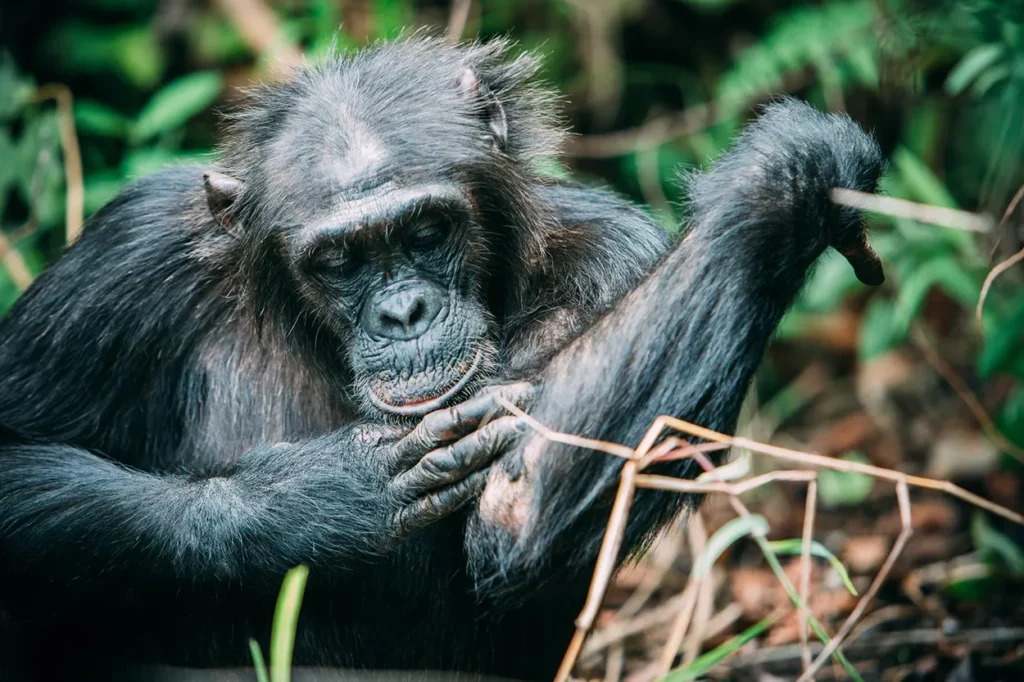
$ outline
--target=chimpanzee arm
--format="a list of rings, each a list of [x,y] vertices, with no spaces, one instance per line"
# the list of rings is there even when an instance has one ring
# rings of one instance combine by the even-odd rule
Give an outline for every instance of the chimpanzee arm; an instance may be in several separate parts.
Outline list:
[[[883,166],[877,145],[848,118],[822,115],[805,105],[789,101],[770,106],[708,174],[692,179],[690,229],[679,245],[643,283],[562,352],[537,377],[540,393],[531,411],[539,421],[557,430],[635,446],[656,416],[666,413],[720,431],[733,430],[744,395],[772,333],[804,282],[807,270],[829,244],[849,253],[862,237],[859,216],[829,203],[828,190],[836,186],[872,191]],[[523,462],[504,471],[494,467],[466,542],[477,578],[492,591],[516,586],[516,578],[535,576],[541,566],[577,569],[591,566],[602,536],[621,460],[604,454],[570,448],[534,437],[522,447]],[[626,545],[630,549],[682,508],[681,496],[641,491],[633,504]],[[693,475],[693,462],[682,461],[661,466],[659,472],[680,476]],[[879,278],[861,259],[863,280]]]

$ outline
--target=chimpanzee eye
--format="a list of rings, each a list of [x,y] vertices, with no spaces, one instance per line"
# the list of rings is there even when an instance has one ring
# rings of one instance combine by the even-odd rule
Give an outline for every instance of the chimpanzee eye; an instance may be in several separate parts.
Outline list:
[[[355,272],[365,261],[361,250],[354,248],[344,248],[331,246],[320,250],[313,255],[310,261],[315,270],[339,275],[349,275]]]
[[[428,249],[437,246],[443,239],[446,233],[445,227],[446,223],[439,218],[429,218],[418,221],[407,233],[405,239],[408,246],[415,249]]]

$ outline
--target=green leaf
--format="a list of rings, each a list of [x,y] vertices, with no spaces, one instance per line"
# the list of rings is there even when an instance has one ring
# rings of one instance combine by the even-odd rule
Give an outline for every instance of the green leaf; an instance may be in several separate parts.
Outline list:
[[[823,469],[819,474],[819,494],[824,504],[835,507],[842,506],[852,506],[862,503],[868,496],[874,487],[874,479],[870,476],[858,473]],[[869,464],[869,460],[860,453],[853,452],[841,459]]]
[[[75,102],[74,109],[75,123],[79,133],[108,137],[122,137],[127,131],[130,125],[130,121],[115,110],[94,100],[80,100]]]
[[[156,93],[142,109],[131,133],[131,138],[134,143],[138,143],[157,135],[178,128],[213,104],[222,89],[223,84],[222,77],[214,70],[189,74],[171,82]]]
[[[149,90],[158,84],[166,66],[166,60],[162,45],[155,31],[145,26],[136,30],[119,33],[113,48],[114,52],[111,62],[117,65],[124,76],[137,87],[144,90]]]
[[[711,651],[700,656],[689,664],[677,668],[661,679],[664,682],[686,682],[698,679],[736,652],[749,642],[763,633],[776,622],[779,616],[770,616],[749,627],[741,633],[731,638]]]
[[[810,543],[810,555],[827,560],[839,576],[847,590],[854,596],[859,596],[858,592],[853,584],[845,567],[840,560],[823,545],[815,540]],[[778,554],[801,555],[803,548],[802,538],[769,542],[769,547]]]
[[[909,194],[911,199],[930,204],[950,208],[958,208],[957,202],[941,180],[936,176],[922,159],[905,147],[899,147],[894,152],[892,158],[895,169],[899,172],[903,185]],[[937,227],[935,229],[950,229]]]
[[[995,86],[1009,79],[1014,75],[1013,70],[1010,64],[1001,64],[990,69],[983,73],[975,82],[971,89],[972,95],[976,98],[981,98],[985,95]]]
[[[253,660],[255,672],[257,678],[257,682],[269,682],[269,678],[266,664],[261,650],[256,640],[250,638],[249,643],[251,656]]]
[[[893,324],[901,333],[905,333],[922,306],[925,298],[932,287],[938,285],[951,296],[966,307],[974,307],[980,294],[980,286],[952,256],[944,256],[930,260],[914,270],[902,281],[898,292],[896,317]]]
[[[970,83],[976,80],[979,75],[1001,59],[1004,55],[1004,45],[997,43],[988,43],[976,47],[967,53],[952,70],[947,78],[945,85],[946,91],[953,96],[961,94]]]
[[[300,565],[290,570],[285,575],[276,608],[272,627],[270,647],[270,674],[272,682],[290,682],[291,665],[298,618],[309,570],[306,565]]]
[[[732,545],[741,538],[750,535],[765,536],[770,528],[767,521],[761,514],[734,518],[722,526],[708,541],[704,550],[695,562],[691,574],[694,579],[700,579],[706,576],[719,557]]]
[[[1005,565],[1012,575],[1017,577],[1024,576],[1024,550],[1008,537],[991,526],[985,516],[980,510],[976,510],[972,518],[971,531],[973,541],[976,548],[984,555],[998,557],[1001,563]]]

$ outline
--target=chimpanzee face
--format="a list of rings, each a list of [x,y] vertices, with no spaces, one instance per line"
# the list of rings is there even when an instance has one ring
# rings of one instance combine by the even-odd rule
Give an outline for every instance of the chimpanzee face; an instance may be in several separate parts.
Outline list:
[[[503,102],[497,94],[512,92],[508,73],[503,77],[481,47],[474,62],[458,51],[424,51],[410,41],[407,58],[398,60],[370,52],[356,59],[331,62],[321,70],[274,88],[234,122],[235,146],[228,149],[224,173],[207,172],[205,178],[209,208],[218,221],[240,237],[250,278],[272,289],[288,288],[304,309],[298,314],[314,320],[318,329],[330,329],[354,376],[355,397],[368,410],[409,416],[425,414],[478,385],[495,365],[497,344],[492,315],[483,297],[495,258],[513,258],[494,242],[509,239],[509,226],[524,216],[523,139],[505,115],[530,105],[526,94]],[[317,338],[318,353],[326,339]]]
[[[435,409],[479,380],[489,368],[496,349],[491,337],[488,311],[482,301],[476,270],[466,265],[486,239],[474,220],[470,203],[455,184],[403,184],[388,179],[360,197],[339,201],[330,213],[313,224],[303,226],[293,235],[292,256],[304,298],[330,322],[340,337],[352,340],[346,347],[360,397],[382,412],[414,416]]]

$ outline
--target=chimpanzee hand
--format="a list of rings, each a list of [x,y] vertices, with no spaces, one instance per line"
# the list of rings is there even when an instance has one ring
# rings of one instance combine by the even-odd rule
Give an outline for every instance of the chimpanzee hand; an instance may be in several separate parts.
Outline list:
[[[389,490],[402,505],[393,517],[394,526],[399,535],[427,526],[455,512],[481,492],[487,479],[487,468],[495,458],[506,452],[526,429],[526,423],[518,417],[504,416],[487,421],[504,411],[498,399],[503,398],[521,407],[532,397],[533,389],[527,382],[489,388],[461,404],[427,414],[415,428],[394,446],[398,463],[404,469],[389,483]]]

